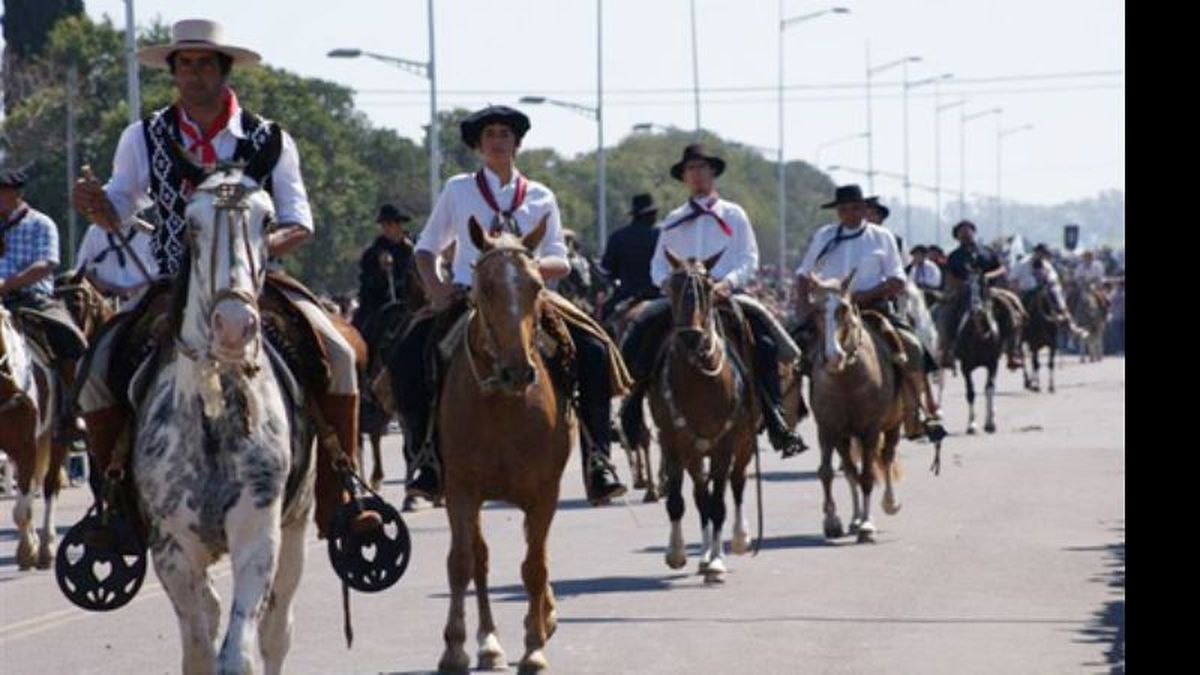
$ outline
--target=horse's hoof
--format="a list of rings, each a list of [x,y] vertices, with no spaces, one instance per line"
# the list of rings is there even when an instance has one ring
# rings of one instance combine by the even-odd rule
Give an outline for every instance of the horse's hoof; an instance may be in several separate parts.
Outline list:
[[[437,672],[452,675],[460,675],[470,672],[470,660],[468,654],[460,647],[456,649],[448,648],[439,661]]]
[[[666,564],[672,569],[682,569],[686,564],[686,553],[683,551],[675,552],[669,551],[665,557]]]
[[[984,428],[985,432],[990,434],[995,433],[996,429],[996,425],[990,421],[989,423],[985,424]]]
[[[967,427],[966,433],[969,435],[973,435],[977,434],[977,429],[976,425],[973,424]]]
[[[56,549],[55,545],[43,543],[39,548],[36,563],[36,568],[42,570],[49,569],[53,566],[55,559]]]
[[[845,532],[841,523],[837,522],[824,524],[824,535],[826,539],[836,539],[845,536]]]
[[[731,550],[734,554],[743,555],[750,551],[750,539],[748,534],[744,533],[735,533],[730,543]]]
[[[1052,385],[1050,388],[1049,386],[1048,392],[1053,394],[1056,391],[1054,387]]]
[[[860,521],[852,520],[850,524],[847,529],[847,534],[857,534],[860,528]]]
[[[507,663],[505,654],[496,636],[492,634],[486,637],[479,649],[477,654],[478,666],[479,670],[503,670],[507,669]]]
[[[642,477],[636,476],[632,484],[633,489],[645,489],[647,486],[646,480]]]
[[[378,477],[373,476],[370,481],[369,484],[372,490],[377,492],[381,490],[382,486],[383,480],[382,476]]]
[[[869,523],[864,523],[860,528],[857,535],[857,543],[875,543],[875,529],[873,525]]]
[[[725,581],[726,572],[719,572],[710,570],[704,574],[704,584],[709,585],[723,584]]]
[[[524,656],[519,665],[518,670],[518,675],[526,675],[543,672],[550,667],[542,649],[535,649]]]
[[[882,507],[886,515],[895,515],[901,510],[902,504],[894,499],[890,500],[885,498],[882,503]]]
[[[645,493],[643,499],[643,503],[656,503],[659,499],[659,495],[658,491],[654,487],[650,487]]]
[[[25,541],[21,541],[18,545],[16,553],[16,558],[19,570],[23,571],[31,569],[37,564],[37,557],[35,553],[36,543],[29,543]]]

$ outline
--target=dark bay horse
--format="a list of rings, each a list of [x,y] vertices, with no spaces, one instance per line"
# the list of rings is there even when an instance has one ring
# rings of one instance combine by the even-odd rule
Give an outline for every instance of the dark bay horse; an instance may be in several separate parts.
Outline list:
[[[822,459],[818,471],[824,493],[824,533],[827,538],[839,538],[845,533],[832,496],[832,453],[837,450],[851,491],[854,510],[850,528],[860,543],[873,541],[876,529],[870,518],[871,492],[877,479],[882,478],[886,484],[882,507],[889,516],[899,511],[900,505],[894,496],[893,481],[900,475],[896,451],[904,415],[902,381],[883,337],[865,323],[858,307],[849,299],[852,275],[844,280],[822,280],[810,274],[811,293],[809,303],[813,307],[818,339],[811,377],[810,400],[818,431]]]
[[[967,308],[958,324],[954,356],[959,362],[966,386],[966,396],[969,408],[968,435],[977,433],[975,410],[975,391],[972,374],[976,368],[983,368],[988,372],[985,386],[986,408],[985,431],[992,434],[995,430],[995,378],[1003,348],[1003,341],[993,308],[994,301],[982,276],[977,272],[971,272],[961,292],[969,293]]]
[[[665,559],[669,567],[679,569],[687,563],[681,522],[685,509],[682,493],[683,473],[686,469],[692,480],[694,501],[699,512],[703,543],[699,567],[707,582],[722,582],[727,569],[723,561],[722,529],[726,513],[724,494],[727,481],[731,485],[736,509],[731,547],[736,554],[749,550],[749,538],[742,506],[747,466],[755,454],[756,432],[760,414],[748,349],[726,327],[714,302],[713,281],[708,272],[716,265],[721,253],[705,261],[683,260],[668,250],[664,251],[672,269],[667,288],[673,322],[664,357],[649,389],[649,401],[662,448],[667,510],[672,525]],[[703,465],[706,457],[710,463],[707,473]]]
[[[451,543],[447,564],[451,601],[444,633],[445,649],[438,666],[441,672],[465,673],[471,661],[463,646],[466,638],[464,603],[467,586],[473,578],[479,613],[478,656],[480,669],[504,668],[506,661],[497,636],[488,593],[488,549],[483,536],[480,510],[485,500],[502,500],[515,504],[524,512],[527,553],[521,569],[529,604],[525,622],[525,652],[520,664],[520,672],[537,672],[549,667],[543,649],[556,628],[554,596],[548,582],[547,543],[549,529],[557,508],[562,474],[570,453],[572,432],[571,393],[557,388],[539,348],[540,318],[546,290],[532,255],[546,232],[546,218],[521,239],[506,233],[491,238],[473,217],[468,221],[472,241],[481,253],[474,267],[470,301],[473,306],[466,332],[449,363],[437,412],[443,461],[445,503],[451,531]]]
[[[1022,368],[1025,389],[1033,391],[1040,391],[1040,372],[1039,351],[1044,348],[1048,350],[1048,392],[1055,393],[1055,360],[1059,337],[1059,325],[1056,319],[1057,314],[1051,290],[1046,284],[1042,284],[1023,299],[1029,319],[1024,328],[1022,338],[1028,348],[1033,372],[1031,378],[1026,365]]]

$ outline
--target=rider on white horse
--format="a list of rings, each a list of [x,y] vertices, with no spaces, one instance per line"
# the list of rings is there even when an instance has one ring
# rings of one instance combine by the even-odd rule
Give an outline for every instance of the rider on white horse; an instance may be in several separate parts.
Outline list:
[[[269,239],[269,250],[274,259],[289,253],[311,237],[314,226],[295,141],[278,124],[243,109],[228,82],[233,65],[257,65],[261,56],[250,50],[225,44],[222,27],[214,21],[196,19],[177,22],[172,29],[172,43],[142,48],[137,55],[144,66],[169,69],[178,94],[176,102],[127,127],[118,142],[110,181],[103,187],[90,175],[76,183],[73,199],[76,209],[111,233],[143,209],[155,206],[161,221],[151,246],[163,280],[175,279],[187,252],[185,211],[196,182],[195,167],[231,161],[247,162],[246,174],[264,185],[274,200],[277,222]],[[319,536],[325,537],[335,509],[348,498],[333,461],[352,462],[357,455],[358,397],[354,353],[323,308],[306,297],[298,281],[278,288],[317,334],[329,360],[328,389],[311,393],[324,420],[333,428],[340,454],[327,442],[318,443],[316,522]],[[122,330],[109,330],[93,345],[88,376],[80,395],[80,405],[87,423],[91,449],[100,466],[108,468],[119,437],[131,414],[120,392],[110,392],[109,371],[113,354],[143,345],[115,345]],[[170,283],[157,285],[124,308],[112,323],[133,325],[165,292]],[[359,525],[367,528],[379,515],[366,510]]]

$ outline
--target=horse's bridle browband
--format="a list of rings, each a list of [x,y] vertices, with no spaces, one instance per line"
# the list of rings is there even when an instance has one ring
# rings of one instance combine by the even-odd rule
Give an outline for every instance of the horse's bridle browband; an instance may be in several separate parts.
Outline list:
[[[494,391],[500,381],[497,347],[493,331],[491,327],[478,309],[480,305],[477,295],[479,286],[474,278],[467,297],[471,315],[468,321],[478,320],[483,339],[483,350],[492,360],[492,372],[486,377],[481,377],[470,343],[469,330],[462,340],[470,371],[481,390],[485,392]],[[534,259],[533,255],[523,248],[511,247],[496,247],[483,253],[473,262],[474,271],[478,270],[479,265],[492,258],[502,255],[506,258],[518,257],[530,261]],[[535,278],[544,289],[540,275],[535,275]],[[535,321],[535,330],[540,333],[541,328]]]

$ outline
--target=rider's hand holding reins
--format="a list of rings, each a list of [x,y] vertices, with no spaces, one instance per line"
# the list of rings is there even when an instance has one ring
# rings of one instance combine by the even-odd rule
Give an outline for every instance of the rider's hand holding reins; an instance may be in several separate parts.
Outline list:
[[[72,191],[72,202],[75,209],[90,221],[95,223],[110,232],[117,230],[120,224],[120,220],[115,209],[109,200],[100,183],[92,173],[90,166],[86,165],[82,167],[82,176],[77,179]]]

